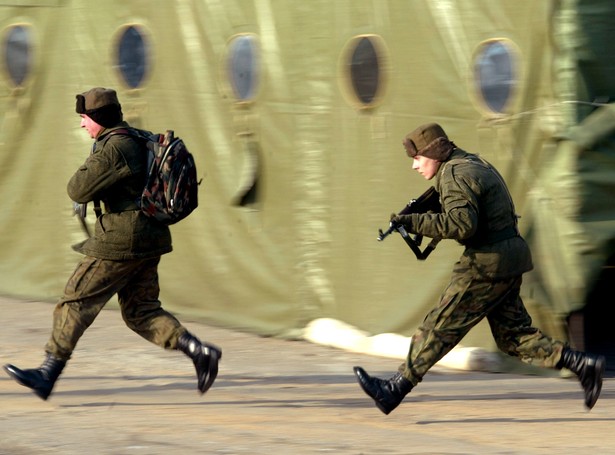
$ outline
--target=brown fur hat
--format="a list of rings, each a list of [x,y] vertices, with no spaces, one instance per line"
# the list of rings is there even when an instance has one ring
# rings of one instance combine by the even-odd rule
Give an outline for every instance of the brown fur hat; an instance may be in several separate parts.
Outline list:
[[[405,136],[403,143],[404,147],[409,157],[414,158],[417,154],[440,161],[445,161],[450,155],[455,147],[454,143],[450,141],[441,126],[435,123],[429,123],[420,126],[410,133]]]
[[[123,116],[118,98],[115,90],[100,87],[96,87],[80,94],[76,95],[76,112],[79,114],[84,114],[88,116],[97,123],[102,126],[108,128],[115,126],[123,120]]]

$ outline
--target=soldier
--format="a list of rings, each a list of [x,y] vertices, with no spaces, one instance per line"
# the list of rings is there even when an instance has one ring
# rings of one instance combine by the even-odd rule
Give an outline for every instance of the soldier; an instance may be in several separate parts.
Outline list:
[[[567,344],[551,338],[532,326],[532,321],[519,295],[523,274],[533,268],[529,247],[519,233],[514,205],[504,180],[493,166],[478,156],[457,148],[438,124],[430,123],[419,127],[406,136],[403,144],[409,157],[413,159],[413,168],[428,180],[435,178],[435,188],[440,195],[441,213],[414,213],[407,215],[391,215],[391,222],[403,225],[408,232],[436,239],[455,239],[465,247],[463,254],[453,268],[452,277],[435,308],[430,311],[411,339],[411,345],[405,362],[400,365],[397,373],[387,380],[371,377],[360,367],[354,368],[359,384],[384,414],[389,414],[422,379],[429,369],[458,344],[473,327],[486,317],[497,345],[500,350],[525,362],[556,369],[568,368],[578,376],[584,391],[586,408],[592,409],[600,394],[605,366],[605,358],[572,350]]]
[[[40,368],[23,370],[9,364],[3,367],[9,375],[44,400],[50,396],[55,383],[73,352],[78,341],[111,297],[117,294],[122,316],[128,327],[147,340],[163,348],[180,350],[192,359],[197,375],[197,387],[202,395],[210,388],[217,376],[221,349],[211,344],[203,343],[193,335],[172,315],[163,309],[159,300],[158,266],[161,255],[173,251],[169,227],[145,215],[140,209],[138,203],[145,181],[147,156],[142,147],[133,137],[125,134],[111,134],[114,130],[130,128],[125,121],[115,90],[98,87],[77,95],[76,112],[81,116],[81,125],[95,141],[90,155],[67,183],[68,196],[77,203],[84,204],[97,199],[104,202],[105,213],[97,217],[94,235],[72,248],[84,255],[66,285],[63,296],[55,307],[51,336],[45,347],[46,357]]]

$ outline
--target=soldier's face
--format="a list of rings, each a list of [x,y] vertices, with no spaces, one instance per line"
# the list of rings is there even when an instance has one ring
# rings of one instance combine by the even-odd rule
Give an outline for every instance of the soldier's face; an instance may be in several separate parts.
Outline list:
[[[81,118],[81,122],[80,126],[86,129],[92,139],[96,138],[101,131],[104,127],[100,125],[93,120],[85,114],[80,114]]]
[[[442,162],[420,155],[416,155],[413,159],[413,163],[412,168],[418,172],[427,180],[432,179],[436,174]]]

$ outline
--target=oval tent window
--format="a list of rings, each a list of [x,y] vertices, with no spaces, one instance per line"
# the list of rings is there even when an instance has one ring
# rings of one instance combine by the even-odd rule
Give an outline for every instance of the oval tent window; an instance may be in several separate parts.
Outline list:
[[[500,41],[492,41],[483,45],[479,51],[476,58],[474,68],[476,86],[479,93],[484,102],[490,110],[499,113],[503,113],[509,102],[517,83],[513,56],[509,47]]]
[[[131,88],[136,88],[141,85],[148,71],[148,59],[146,42],[142,34],[136,26],[129,26],[124,31],[119,39],[118,52],[118,68],[126,84]]]
[[[228,65],[229,76],[233,92],[236,98],[243,101],[248,101],[254,97],[258,80],[258,65],[256,47],[253,36],[242,35],[235,38],[231,41],[229,50]]]
[[[23,26],[15,26],[10,28],[6,36],[5,47],[5,64],[7,72],[12,82],[17,86],[21,86],[27,78],[30,72],[30,60],[31,56],[30,45],[30,34],[28,29]]]
[[[369,38],[363,36],[358,42],[350,58],[350,75],[353,89],[356,95],[363,104],[371,104],[374,100],[378,91],[380,79],[380,70],[377,52],[375,46]]]

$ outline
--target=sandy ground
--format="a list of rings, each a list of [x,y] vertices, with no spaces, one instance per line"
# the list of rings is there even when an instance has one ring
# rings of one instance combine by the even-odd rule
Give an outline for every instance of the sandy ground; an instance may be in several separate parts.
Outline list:
[[[183,321],[198,336],[222,346],[224,354],[217,382],[203,397],[197,391],[192,362],[181,353],[164,351],[138,337],[124,326],[118,311],[105,309],[86,333],[48,401],[43,401],[0,371],[0,455],[59,454],[343,454],[615,454],[615,384],[611,378],[605,380],[602,396],[591,413],[584,410],[580,385],[575,379],[507,374],[459,372],[436,367],[393,413],[385,417],[361,390],[353,377],[352,366],[360,365],[373,374],[388,378],[398,366],[395,360],[349,352],[305,342],[269,338]],[[39,366],[50,329],[52,304],[0,299],[3,329],[0,333],[0,361],[26,368]]]

